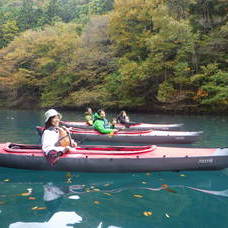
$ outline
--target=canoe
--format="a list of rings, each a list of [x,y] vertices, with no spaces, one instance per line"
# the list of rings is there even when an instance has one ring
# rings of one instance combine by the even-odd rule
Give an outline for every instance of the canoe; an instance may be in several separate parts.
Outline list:
[[[54,166],[50,165],[44,156],[40,145],[35,145],[8,143],[0,143],[0,166],[12,168],[39,170],[77,171],[82,172],[137,172],[160,171],[200,170],[218,170],[228,168],[228,148],[187,148],[165,147],[159,147],[151,145],[143,146],[95,146],[91,145],[87,146],[81,146],[76,148],[72,151],[60,157],[58,161]]]
[[[133,131],[121,130],[117,132],[113,135],[107,134],[103,134],[93,129],[88,129],[70,128],[70,132],[73,139],[83,142],[86,141],[116,142],[133,143],[158,144],[190,144],[197,141],[201,137],[202,132],[194,132],[174,131],[163,131],[149,130],[143,131],[137,130]],[[43,127],[37,127],[37,132],[41,135],[43,131]]]
[[[151,130],[149,129],[158,130],[178,130],[179,128],[183,126],[183,124],[161,124],[143,123],[135,123],[137,124],[132,124],[128,127],[126,128],[125,125],[121,124],[116,124],[116,128],[119,129],[127,128],[125,129],[129,130]],[[93,126],[88,125],[86,122],[75,122],[65,121],[61,121],[61,124],[67,127],[81,128],[88,129],[93,129]]]

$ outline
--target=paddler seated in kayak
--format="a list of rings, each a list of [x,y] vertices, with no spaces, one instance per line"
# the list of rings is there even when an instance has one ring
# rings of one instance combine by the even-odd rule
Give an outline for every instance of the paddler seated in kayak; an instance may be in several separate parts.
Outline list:
[[[95,113],[94,118],[94,124],[93,122],[94,129],[95,129],[101,133],[106,134],[113,134],[119,130],[115,129],[115,121],[113,121],[111,125],[110,125],[108,121],[105,117],[106,117],[106,114],[104,110],[101,109],[96,112],[98,113]]]
[[[92,126],[93,124],[94,117],[92,109],[89,107],[86,109],[85,115],[85,119],[87,124]]]
[[[48,156],[59,156],[70,151],[72,148],[77,146],[77,143],[76,143],[71,139],[70,134],[67,128],[65,127],[60,127],[59,124],[62,117],[62,115],[54,109],[51,109],[44,113],[45,123],[45,129],[42,135],[41,144],[42,142],[42,149],[45,155]]]
[[[128,127],[133,124],[136,124],[136,122],[134,122],[130,121],[130,119],[126,112],[127,111],[122,110],[124,111],[121,111],[117,117],[117,123],[119,123],[125,125],[125,127]]]

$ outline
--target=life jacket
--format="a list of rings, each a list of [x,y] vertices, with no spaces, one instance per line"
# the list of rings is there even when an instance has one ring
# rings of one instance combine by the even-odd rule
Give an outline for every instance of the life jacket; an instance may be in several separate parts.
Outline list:
[[[68,131],[62,127],[58,127],[59,135],[58,145],[64,147],[68,146],[72,146],[71,136],[70,135]]]

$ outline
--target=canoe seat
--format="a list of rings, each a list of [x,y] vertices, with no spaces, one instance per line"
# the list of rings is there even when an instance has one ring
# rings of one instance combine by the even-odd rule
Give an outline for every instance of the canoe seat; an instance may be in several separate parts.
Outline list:
[[[10,144],[9,147],[11,149],[29,149],[27,150],[34,149],[39,149],[37,150],[41,149],[41,146],[37,145],[30,145],[16,144]]]

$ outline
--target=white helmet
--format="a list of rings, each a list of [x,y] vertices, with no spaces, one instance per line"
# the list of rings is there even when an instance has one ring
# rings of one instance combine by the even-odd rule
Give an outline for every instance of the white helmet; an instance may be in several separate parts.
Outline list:
[[[61,120],[62,116],[62,115],[54,109],[50,109],[46,112],[45,112],[44,116],[45,122],[46,123],[49,119],[50,118],[58,115]]]

